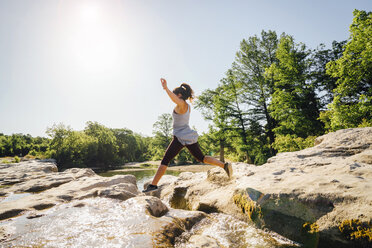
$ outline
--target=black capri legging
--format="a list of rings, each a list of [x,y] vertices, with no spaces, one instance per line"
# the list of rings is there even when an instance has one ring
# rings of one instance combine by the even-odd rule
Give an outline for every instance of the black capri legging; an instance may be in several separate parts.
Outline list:
[[[172,141],[168,147],[163,158],[161,162],[162,165],[164,165],[168,166],[169,162],[181,151],[184,146],[179,141],[176,136],[173,136],[173,140]],[[189,145],[185,145],[186,147],[190,152],[199,162],[203,162],[205,157],[201,150],[200,149],[198,142]]]

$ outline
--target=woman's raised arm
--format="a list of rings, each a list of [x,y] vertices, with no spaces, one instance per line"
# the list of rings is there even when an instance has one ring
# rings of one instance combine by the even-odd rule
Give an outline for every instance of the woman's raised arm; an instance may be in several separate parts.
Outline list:
[[[168,95],[174,103],[181,107],[185,107],[186,103],[185,101],[181,99],[171,91],[168,89],[167,85],[167,81],[164,79],[162,78],[160,79],[162,84],[163,89],[167,92]]]

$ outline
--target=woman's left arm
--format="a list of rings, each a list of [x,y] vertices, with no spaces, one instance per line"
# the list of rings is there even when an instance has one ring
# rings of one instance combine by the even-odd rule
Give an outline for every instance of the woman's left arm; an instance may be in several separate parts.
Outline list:
[[[185,101],[181,99],[171,91],[168,89],[166,80],[162,78],[161,77],[161,81],[163,89],[167,92],[168,95],[174,103],[181,107],[185,107],[186,103]]]

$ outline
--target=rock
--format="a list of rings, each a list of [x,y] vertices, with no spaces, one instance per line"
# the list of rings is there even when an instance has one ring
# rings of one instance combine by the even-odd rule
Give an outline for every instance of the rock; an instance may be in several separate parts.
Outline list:
[[[150,214],[155,217],[160,217],[164,215],[164,214],[168,212],[168,209],[166,205],[158,198],[151,196],[139,196],[134,199],[132,199],[138,203],[136,204],[140,204],[144,206],[148,212]]]
[[[218,248],[222,246],[214,239],[208,236],[202,235],[193,235],[189,240],[189,247],[200,248]]]
[[[123,201],[135,196],[139,193],[135,184],[127,183],[119,183],[121,184],[114,185],[109,187],[102,190],[99,190],[97,194],[98,196],[105,197],[122,200]]]
[[[45,176],[45,174],[53,173],[59,171],[55,162],[47,161],[42,161],[32,160],[30,161],[24,161],[19,163],[9,164],[0,164],[0,185],[11,185],[17,183],[23,182],[29,179],[29,177],[40,177]]]
[[[11,223],[0,226],[0,238],[4,247],[20,247],[26,245],[32,247],[39,247],[43,246],[54,247],[111,247],[115,246],[122,247],[134,247],[138,248],[157,247],[173,247],[177,235],[191,228],[196,223],[207,216],[203,212],[179,210],[172,209],[168,210],[164,203],[158,198],[149,196],[139,196],[122,201],[106,198],[90,198],[82,200],[74,200],[65,204],[60,204],[44,211],[42,216],[37,216],[37,218],[17,218]]]
[[[0,195],[6,195],[9,193],[34,192],[38,192],[52,188],[69,182],[81,177],[95,176],[94,171],[89,168],[75,168],[69,169],[63,172],[57,172],[57,167],[55,163],[30,160],[32,161],[23,162],[15,164],[2,166],[0,164],[0,175],[4,176],[3,180],[0,179],[0,183],[4,185],[11,185],[11,187],[5,187],[0,190]]]
[[[243,163],[233,163],[234,177],[230,181],[226,176],[223,170],[217,167],[205,173],[181,174],[179,178],[166,185],[159,184],[160,188],[159,196],[163,199],[168,201],[172,207],[210,212],[221,212],[243,217],[261,219],[257,223],[289,238],[304,243],[308,241],[308,235],[303,233],[303,226],[306,222],[315,223],[319,226],[319,247],[325,247],[329,245],[343,247],[349,246],[350,242],[343,238],[338,230],[338,225],[344,220],[357,218],[365,222],[372,219],[372,165],[371,161],[372,151],[372,127],[341,130],[316,138],[316,146],[301,151],[281,153],[269,159],[267,163],[261,166],[256,166]],[[240,208],[233,200],[236,195],[247,195],[246,210]],[[247,217],[247,210],[251,214]]]
[[[75,168],[61,173],[55,173],[54,177],[51,175],[46,176],[47,180],[44,184],[41,184],[42,179],[40,178],[24,182],[33,187],[41,187],[38,185],[53,185],[53,178],[55,178],[58,183],[60,178],[68,178],[69,181],[56,187],[50,188],[37,194],[26,194],[24,197],[10,201],[0,202],[0,220],[13,217],[28,211],[42,210],[64,202],[70,201],[74,199],[81,199],[98,196],[103,197],[113,198],[121,200],[126,200],[139,194],[136,184],[136,178],[132,175],[118,175],[111,177],[102,177],[92,173],[91,169],[79,169]],[[5,189],[10,192],[14,187],[17,191],[22,188],[26,189],[30,187],[24,187],[24,183]],[[37,183],[36,185],[32,186],[32,182]]]

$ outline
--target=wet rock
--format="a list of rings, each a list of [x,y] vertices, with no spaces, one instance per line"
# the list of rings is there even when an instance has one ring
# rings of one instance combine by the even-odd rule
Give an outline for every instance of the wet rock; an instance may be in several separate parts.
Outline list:
[[[26,245],[32,247],[111,247],[115,246],[122,247],[134,247],[138,248],[159,247],[173,247],[175,237],[186,230],[188,230],[206,216],[203,212],[171,209],[169,210],[159,198],[148,196],[137,196],[124,201],[100,197],[81,200],[73,200],[72,202],[58,205],[43,211],[43,215],[36,218],[18,218],[4,226],[4,237],[2,245],[6,247],[20,247]]]
[[[164,215],[164,214],[168,212],[168,207],[158,198],[151,196],[140,196],[132,199],[138,203],[136,204],[143,205],[150,214],[155,217],[160,217]]]
[[[32,194],[16,200],[8,202],[0,202],[0,219],[10,218],[16,216],[24,211],[35,210],[42,210],[57,204],[75,199],[81,199],[99,196],[124,200],[128,199],[135,196],[139,193],[135,184],[136,180],[133,175],[118,175],[111,177],[103,177],[96,175],[92,176],[82,176],[60,186],[51,188],[37,194]],[[81,170],[76,170],[77,172],[81,172]]]
[[[193,235],[189,240],[189,246],[187,247],[200,248],[220,248],[221,246],[218,242],[218,241],[213,238],[203,235]]]
[[[114,185],[104,189],[97,192],[97,195],[101,197],[105,197],[122,200],[123,201],[135,196],[139,193],[138,192],[136,185],[131,183],[119,183],[121,184]]]

